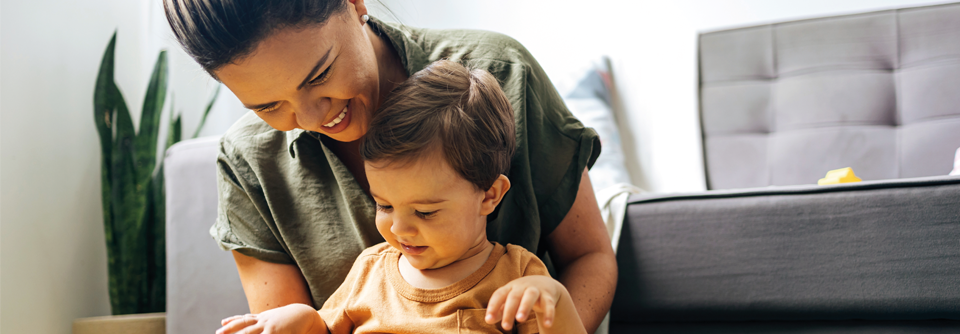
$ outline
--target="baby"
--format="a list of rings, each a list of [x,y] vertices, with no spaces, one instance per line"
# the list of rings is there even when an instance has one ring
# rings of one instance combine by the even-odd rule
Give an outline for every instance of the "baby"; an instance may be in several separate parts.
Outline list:
[[[515,148],[513,111],[494,77],[483,70],[468,70],[458,63],[441,60],[414,74],[394,91],[374,117],[361,145],[370,192],[377,206],[376,225],[386,242],[368,248],[359,256],[342,284],[318,311],[305,304],[293,304],[260,313],[225,318],[218,333],[434,333],[496,333],[515,330],[520,333],[586,333],[567,290],[549,275],[545,266],[535,255],[518,246],[487,241],[486,222],[511,186],[507,174]]]

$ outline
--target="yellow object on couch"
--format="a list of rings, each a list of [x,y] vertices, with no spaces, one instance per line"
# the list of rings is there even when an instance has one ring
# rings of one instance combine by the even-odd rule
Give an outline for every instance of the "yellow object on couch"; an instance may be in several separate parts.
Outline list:
[[[837,169],[827,172],[826,176],[818,181],[818,185],[824,185],[844,183],[861,182],[859,181],[863,181],[855,175],[851,167],[847,167],[845,168]]]

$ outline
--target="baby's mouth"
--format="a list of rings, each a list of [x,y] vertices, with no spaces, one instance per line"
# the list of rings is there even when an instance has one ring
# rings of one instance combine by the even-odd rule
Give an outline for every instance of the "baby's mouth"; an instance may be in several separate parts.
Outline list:
[[[417,246],[400,243],[401,247],[403,250],[405,254],[414,255],[418,255],[424,252],[428,247],[429,246]]]

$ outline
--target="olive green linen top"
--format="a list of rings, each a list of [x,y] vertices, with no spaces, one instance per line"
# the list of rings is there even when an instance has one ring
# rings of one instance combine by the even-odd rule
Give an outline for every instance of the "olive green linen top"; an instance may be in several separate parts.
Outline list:
[[[299,265],[309,287],[315,308],[319,308],[343,281],[357,256],[366,248],[384,241],[375,227],[375,203],[362,189],[343,163],[320,140],[321,134],[298,129],[284,132],[273,129],[251,111],[237,121],[222,138],[218,164],[219,207],[217,220],[209,232],[224,250],[233,250],[264,261]],[[408,73],[417,72],[433,61],[447,59],[489,71],[498,79],[515,112],[517,148],[508,177],[512,185],[495,214],[488,218],[487,237],[502,244],[516,244],[543,256],[541,243],[560,223],[574,202],[583,170],[594,163],[601,149],[596,132],[582,125],[570,112],[538,63],[522,45],[510,37],[486,31],[418,29],[371,19],[368,24],[391,41]]]

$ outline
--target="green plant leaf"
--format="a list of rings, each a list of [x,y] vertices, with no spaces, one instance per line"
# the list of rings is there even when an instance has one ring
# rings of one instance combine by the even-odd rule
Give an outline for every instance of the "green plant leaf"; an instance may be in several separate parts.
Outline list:
[[[100,139],[102,153],[105,154],[104,159],[109,162],[109,156],[112,139],[112,123],[114,116],[114,109],[112,93],[112,87],[114,84],[114,60],[115,54],[116,32],[114,32],[103,55],[95,86],[94,99],[94,119]]]
[[[117,248],[118,241],[115,235],[114,219],[112,201],[111,177],[113,137],[113,132],[112,128],[116,110],[114,101],[118,98],[114,96],[114,65],[116,34],[115,30],[103,54],[95,85],[94,98],[94,120],[99,136],[101,147],[101,193],[105,238],[108,254],[108,288],[111,304],[111,309],[118,309],[120,305],[117,304],[119,293],[118,288],[119,268],[116,264],[118,259]]]
[[[136,303],[142,294],[138,285],[144,278],[142,251],[145,241],[142,236],[142,220],[145,203],[145,190],[138,183],[134,158],[134,143],[135,135],[131,116],[121,93],[114,83],[112,86],[116,116],[115,126],[116,132],[112,147],[111,170],[110,180],[112,185],[111,194],[113,225],[112,233],[115,242],[112,263],[117,266],[116,277],[115,295],[116,301],[110,301],[115,305],[112,309],[113,315],[137,313]]]
[[[161,160],[158,164],[158,170],[150,184],[150,198],[148,203],[152,203],[153,220],[148,230],[149,233],[147,239],[151,242],[153,247],[147,249],[148,273],[150,280],[146,297],[147,303],[141,312],[165,312],[165,302],[166,274],[165,239],[165,189],[163,168],[164,164]]]
[[[158,137],[162,110],[166,96],[168,71],[166,51],[160,51],[152,73],[144,101],[139,129],[134,146],[137,170],[138,184],[145,189],[153,174],[156,165]]]
[[[218,84],[212,96],[207,104],[199,124],[194,133],[192,138],[197,138],[201,131],[213,106],[219,95],[222,84]]]
[[[168,147],[182,140],[182,119],[180,115],[177,115],[175,119],[172,122],[170,126],[170,131],[168,141]]]

